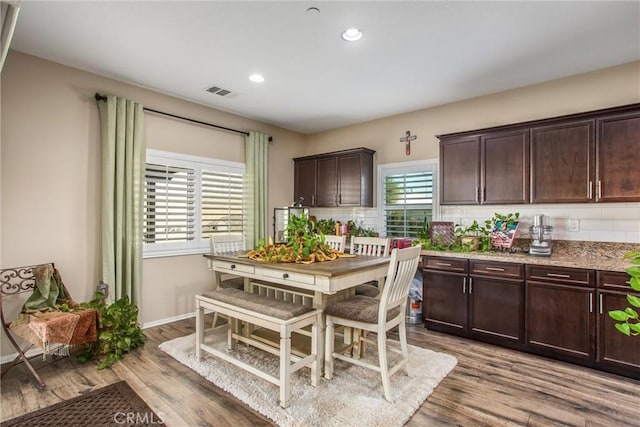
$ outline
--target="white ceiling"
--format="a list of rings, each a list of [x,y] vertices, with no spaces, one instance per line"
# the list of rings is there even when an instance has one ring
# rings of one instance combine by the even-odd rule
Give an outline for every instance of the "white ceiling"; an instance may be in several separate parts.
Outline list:
[[[326,130],[634,61],[640,59],[640,2],[580,1],[494,2],[376,1],[372,2],[300,1],[278,2],[263,1],[207,2],[42,2],[22,1],[12,49],[306,134]],[[347,27],[359,27],[365,35],[359,42],[345,43],[339,35]],[[223,97],[204,91],[213,84],[232,91],[233,96]],[[263,84],[250,83],[248,76],[256,71],[267,76]],[[321,13],[307,13],[310,6],[319,8]]]

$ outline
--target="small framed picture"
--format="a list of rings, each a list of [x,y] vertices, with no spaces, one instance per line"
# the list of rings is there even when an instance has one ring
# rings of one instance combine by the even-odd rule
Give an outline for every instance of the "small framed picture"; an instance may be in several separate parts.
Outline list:
[[[496,221],[495,226],[491,234],[491,242],[493,247],[500,248],[511,248],[516,235],[519,222],[511,223],[500,221]]]
[[[434,243],[441,241],[442,244],[449,245],[453,243],[455,239],[454,230],[454,222],[437,222],[435,221],[430,223],[430,234],[431,242]]]

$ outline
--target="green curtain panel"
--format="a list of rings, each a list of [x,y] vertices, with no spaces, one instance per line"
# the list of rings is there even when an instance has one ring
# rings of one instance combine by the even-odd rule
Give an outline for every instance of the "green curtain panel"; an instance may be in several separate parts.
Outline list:
[[[268,152],[269,136],[256,131],[250,131],[248,136],[245,136],[246,178],[246,209],[247,229],[246,242],[247,248],[253,248],[260,239],[267,240],[268,234],[267,222],[268,214]]]
[[[123,98],[107,95],[107,101],[98,101],[101,124],[102,166],[102,212],[101,227],[102,249],[102,280],[109,285],[109,294],[112,301],[127,295],[132,303],[139,305],[141,298],[140,292],[142,265],[142,219],[144,187],[145,153],[144,114],[142,105]]]

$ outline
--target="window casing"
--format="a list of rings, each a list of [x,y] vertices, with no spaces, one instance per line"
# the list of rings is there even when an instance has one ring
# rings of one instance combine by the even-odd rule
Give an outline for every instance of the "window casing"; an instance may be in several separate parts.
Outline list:
[[[383,164],[378,166],[378,207],[380,220],[378,227],[382,235],[392,238],[416,238],[419,230],[423,227],[425,219],[429,222],[433,220],[435,207],[437,203],[436,196],[437,158],[423,161]]]
[[[243,202],[245,165],[240,163],[148,149],[147,154],[145,172],[145,193],[143,213],[143,254],[145,258],[152,257],[204,253],[209,251],[208,239],[211,234],[220,233],[244,234],[244,206]]]

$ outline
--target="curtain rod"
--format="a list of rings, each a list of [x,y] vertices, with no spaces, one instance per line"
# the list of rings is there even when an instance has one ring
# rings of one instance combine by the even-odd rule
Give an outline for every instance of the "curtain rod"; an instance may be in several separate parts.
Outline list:
[[[182,120],[220,129],[236,133],[242,134],[248,136],[250,133],[243,131],[239,130],[225,127],[213,124],[192,119],[168,113],[145,107],[143,107],[144,111],[152,112],[158,114],[175,118]],[[96,101],[106,101],[107,97],[96,92],[94,96],[95,96]],[[271,141],[273,137],[269,137],[269,141]]]

